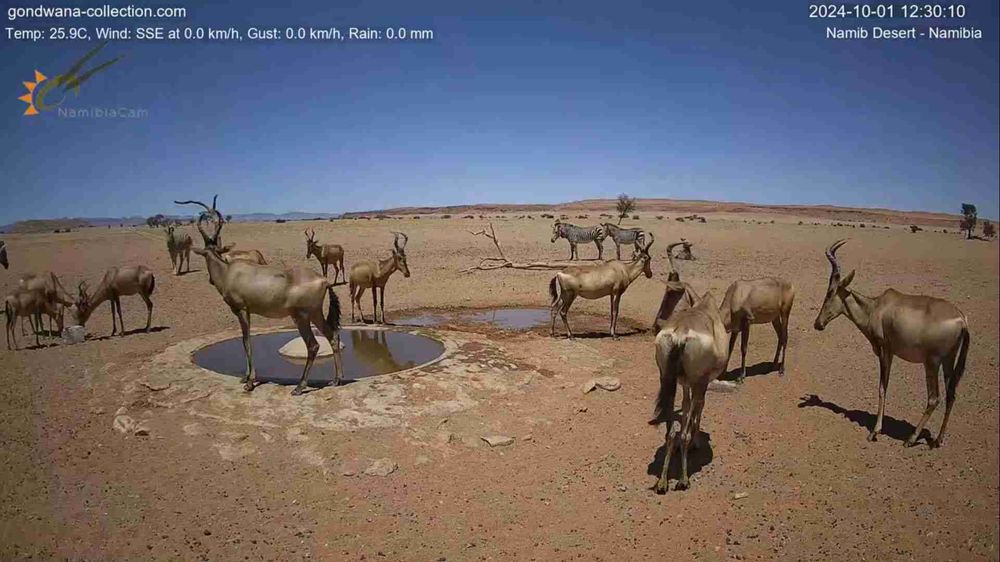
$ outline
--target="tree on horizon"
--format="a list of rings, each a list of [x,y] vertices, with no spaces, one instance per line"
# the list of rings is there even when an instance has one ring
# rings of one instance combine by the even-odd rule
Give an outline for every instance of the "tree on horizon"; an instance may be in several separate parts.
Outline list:
[[[616,210],[618,215],[618,224],[620,224],[622,220],[634,211],[636,207],[636,202],[634,197],[631,197],[625,193],[622,193],[618,195],[616,206]]]

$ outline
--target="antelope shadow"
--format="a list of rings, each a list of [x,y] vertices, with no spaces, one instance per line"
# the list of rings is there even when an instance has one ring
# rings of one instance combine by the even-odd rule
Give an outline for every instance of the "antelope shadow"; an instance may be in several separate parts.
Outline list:
[[[752,366],[748,366],[746,376],[747,378],[766,375],[778,371],[778,364],[768,361],[764,362],[760,362]],[[737,365],[736,367],[722,374],[718,379],[725,381],[735,381],[739,376],[741,368]]]
[[[711,438],[709,433],[700,430],[692,440],[692,447],[689,451],[688,458],[688,471],[689,477],[696,474],[713,461],[714,453],[710,442]],[[666,443],[662,443],[655,452],[653,458],[647,466],[647,474],[658,478],[661,474],[666,451]],[[668,478],[675,480],[679,478],[681,458],[680,451],[674,451],[668,471]],[[665,425],[659,425],[657,431],[665,431]],[[675,418],[679,419],[681,415],[677,414]]]
[[[870,432],[874,427],[877,416],[867,411],[859,410],[850,410],[842,407],[835,403],[822,400],[818,395],[810,394],[800,398],[799,408],[818,407],[826,409],[844,417]],[[884,414],[881,434],[904,443],[915,430],[915,426],[908,422],[894,418]],[[928,430],[924,429],[918,439],[930,440],[932,436]]]

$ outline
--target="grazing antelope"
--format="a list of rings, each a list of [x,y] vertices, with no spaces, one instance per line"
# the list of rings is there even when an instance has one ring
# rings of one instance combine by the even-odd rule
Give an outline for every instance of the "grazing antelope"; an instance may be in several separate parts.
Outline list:
[[[551,242],[554,243],[561,237],[566,238],[570,246],[570,261],[578,259],[577,245],[580,243],[593,242],[597,246],[598,252],[598,260],[603,260],[603,241],[607,234],[601,226],[581,227],[566,223],[557,220],[554,224]]]
[[[689,488],[687,460],[689,447],[699,432],[706,391],[710,383],[724,372],[726,365],[725,343],[728,335],[715,299],[710,293],[706,293],[692,308],[676,312],[664,322],[655,339],[655,357],[660,375],[660,385],[651,426],[666,422],[665,453],[661,474],[655,486],[655,492],[662,494],[668,490],[667,474],[673,450],[678,449],[681,456],[681,475],[675,486],[675,491]],[[683,390],[681,419],[676,432],[673,424],[676,389],[679,383]]]
[[[598,299],[609,296],[611,303],[611,321],[610,330],[612,338],[617,339],[616,331],[621,297],[628,287],[642,273],[648,278],[652,277],[649,249],[655,239],[650,232],[648,243],[642,246],[630,262],[612,261],[599,264],[579,266],[571,266],[557,273],[549,282],[549,291],[551,298],[551,319],[550,334],[554,336],[554,327],[557,310],[561,317],[569,338],[574,338],[568,323],[568,310],[577,296],[587,299]]]
[[[117,333],[121,336],[125,335],[124,321],[122,315],[121,296],[140,295],[147,308],[147,320],[144,332],[150,332],[153,305],[151,297],[155,289],[155,278],[151,270],[145,266],[112,267],[108,269],[100,283],[93,293],[88,293],[86,282],[81,282],[78,287],[78,295],[74,310],[76,323],[84,326],[91,315],[105,300],[110,302],[113,323],[112,336]],[[121,327],[121,333],[117,332],[119,323]]]
[[[2,265],[4,269],[9,269],[9,263],[8,261],[6,243],[0,239],[0,265]]]
[[[843,278],[835,252],[848,240],[839,240],[826,249],[826,256],[832,266],[825,299],[815,321],[814,328],[822,331],[829,322],[843,314],[849,318],[869,341],[880,365],[879,406],[875,425],[868,437],[868,441],[875,441],[882,428],[884,409],[892,362],[894,356],[909,362],[924,364],[928,399],[922,418],[905,444],[913,447],[939,401],[938,371],[943,366],[946,395],[945,413],[937,439],[928,440],[931,448],[942,445],[959,382],[964,374],[970,339],[967,319],[963,313],[948,301],[928,296],[904,294],[889,288],[877,297],[867,297],[848,288],[855,275],[854,269]]]
[[[218,251],[221,258],[227,263],[243,262],[258,265],[269,265],[261,252],[257,250],[232,250],[236,243],[232,243],[221,247]]]
[[[306,259],[308,260],[310,256],[315,256],[320,263],[323,276],[326,277],[328,273],[328,267],[332,264],[336,273],[333,281],[335,285],[339,274],[346,282],[346,272],[344,266],[344,250],[341,245],[333,244],[326,244],[322,245],[315,241],[315,232],[313,229],[312,233],[306,231],[307,252]]]
[[[166,230],[167,246],[172,265],[172,269],[175,275],[180,275],[186,260],[187,267],[185,272],[190,272],[190,254],[193,242],[191,237],[187,232],[177,231],[175,225],[169,225]]]
[[[353,265],[349,276],[349,291],[351,296],[352,310],[352,321],[355,321],[355,304],[364,323],[365,321],[360,300],[366,289],[372,289],[374,323],[378,323],[378,309],[381,305],[382,317],[382,323],[385,323],[384,308],[384,294],[385,286],[390,276],[397,270],[401,271],[406,279],[410,277],[405,251],[405,247],[408,241],[407,234],[400,232],[393,232],[394,238],[392,256],[385,260],[365,261]],[[398,243],[401,236],[404,243]]]
[[[63,320],[61,312],[56,309],[56,305],[50,301],[39,291],[22,288],[16,290],[5,298],[4,305],[6,337],[8,350],[12,349],[17,350],[16,334],[14,328],[18,317],[31,319],[43,313],[56,318],[59,329],[61,332]],[[38,329],[33,329],[36,341],[36,347],[40,345]],[[10,346],[13,339],[13,348]]]
[[[20,287],[30,291],[39,292],[52,306],[44,308],[55,312],[55,315],[49,314],[49,331],[52,332],[52,323],[54,319],[62,326],[62,318],[65,307],[72,306],[74,302],[68,292],[64,289],[56,275],[50,271],[39,274],[28,273],[21,276],[19,283]],[[42,329],[41,316],[45,310],[38,308],[32,322],[33,329]]]
[[[673,250],[676,246],[687,244],[683,241],[669,244],[667,248],[667,255],[671,268],[662,300],[653,324],[654,332],[658,333],[664,323],[673,313],[693,307],[699,299],[689,284],[680,281],[679,273],[674,261]]]
[[[645,231],[640,228],[622,228],[612,223],[608,222],[601,224],[606,234],[614,243],[616,247],[616,255],[618,260],[621,260],[621,245],[626,244],[634,245],[633,255],[637,252],[645,237]]]
[[[779,375],[784,375],[788,338],[788,329],[790,313],[793,304],[795,293],[793,285],[783,279],[771,277],[751,280],[737,280],[729,286],[721,307],[721,313],[727,329],[731,334],[727,359],[727,364],[735,345],[735,333],[740,332],[741,350],[741,372],[736,382],[743,383],[746,373],[746,357],[750,328],[752,324],[771,323],[777,335],[777,346],[772,363],[778,368]]]
[[[334,369],[333,386],[339,385],[342,374],[342,364],[340,338],[340,306],[332,285],[328,280],[307,268],[299,267],[283,268],[240,261],[227,262],[220,251],[219,242],[224,219],[216,207],[216,196],[211,207],[199,201],[175,201],[177,205],[195,204],[205,209],[196,223],[204,242],[204,248],[194,248],[194,252],[204,257],[209,274],[209,279],[239,321],[246,358],[246,374],[242,380],[245,391],[253,391],[257,375],[253,365],[250,321],[253,314],[269,318],[291,317],[305,343],[308,355],[300,381],[292,391],[292,395],[300,395],[305,387],[311,369],[320,347],[312,330],[312,324],[326,337],[334,351]],[[214,230],[210,234],[202,225],[209,218],[214,224]],[[325,319],[322,310],[324,300],[328,295],[330,301]]]

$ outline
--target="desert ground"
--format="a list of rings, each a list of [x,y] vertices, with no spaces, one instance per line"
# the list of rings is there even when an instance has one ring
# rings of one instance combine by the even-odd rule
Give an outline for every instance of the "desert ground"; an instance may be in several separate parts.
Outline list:
[[[146,264],[156,273],[152,333],[139,332],[147,311],[137,296],[123,299],[127,335],[112,337],[106,304],[91,317],[86,342],[71,346],[49,337],[40,349],[0,350],[0,560],[50,560],[998,560],[998,304],[1000,264],[996,242],[967,241],[954,231],[910,233],[899,220],[888,229],[833,226],[831,220],[785,214],[713,213],[704,224],[660,219],[640,209],[641,219],[624,221],[654,233],[652,279],[638,278],[622,299],[622,339],[606,338],[608,301],[577,301],[570,313],[577,339],[549,338],[548,325],[520,331],[457,323],[419,330],[446,342],[446,357],[432,365],[290,397],[288,386],[264,385],[246,394],[236,378],[198,369],[188,357],[200,345],[239,334],[236,320],[208,280],[204,260],[192,254],[192,273],[173,276],[162,230],[90,228],[64,233],[5,235],[12,268],[0,271],[0,289],[9,293],[22,273],[53,270],[70,290],[85,278],[93,288],[111,265]],[[767,325],[751,329],[747,382],[734,391],[708,393],[690,490],[657,495],[651,490],[663,456],[663,429],[648,425],[658,384],[650,327],[669,271],[664,247],[682,236],[694,243],[695,261],[679,261],[681,279],[720,298],[732,280],[779,274],[796,286],[785,377],[768,368],[777,338]],[[549,271],[460,272],[495,252],[488,240],[468,234],[492,220],[507,256],[520,261],[566,259],[567,242],[550,243],[551,221],[535,218],[419,218],[228,224],[222,235],[240,249],[259,248],[273,264],[319,266],[305,260],[304,228],[315,229],[319,240],[345,246],[347,263],[389,255],[393,229],[407,232],[410,278],[394,275],[386,291],[389,323],[428,310],[547,307]],[[877,360],[861,333],[844,317],[817,333],[812,326],[826,289],[830,269],[822,251],[832,240],[851,237],[839,253],[845,271],[858,270],[852,288],[872,296],[887,288],[947,298],[967,314],[973,340],[944,447],[902,446],[926,404],[923,367],[896,359],[889,388],[884,434],[876,443],[865,440],[877,409]],[[620,390],[583,393],[581,386],[598,375],[620,378]],[[143,426],[142,436],[112,427],[120,414]],[[255,333],[290,325],[287,320],[253,319]],[[513,444],[491,448],[482,436],[512,436]],[[346,286],[339,288],[346,323],[351,319]],[[944,401],[927,426],[936,435]],[[593,245],[580,246],[584,260],[597,257]],[[368,475],[373,464],[396,469]]]

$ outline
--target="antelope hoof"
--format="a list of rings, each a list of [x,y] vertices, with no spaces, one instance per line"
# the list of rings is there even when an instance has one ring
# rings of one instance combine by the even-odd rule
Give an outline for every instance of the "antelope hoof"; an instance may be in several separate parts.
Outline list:
[[[677,481],[673,490],[677,491],[681,491],[689,489],[690,485],[687,479]]]
[[[877,432],[873,431],[872,432],[871,431],[866,439],[870,442],[877,442]]]
[[[939,439],[929,439],[928,441],[928,445],[930,449],[936,449],[941,447],[942,443],[943,442]]]
[[[744,384],[745,380],[745,374],[740,374],[742,375],[738,376],[735,382],[736,384],[740,385]]]
[[[254,381],[248,380],[244,383],[243,387],[246,392],[250,392],[254,390],[255,386],[255,385]]]
[[[918,439],[918,436],[915,434],[913,434],[905,441],[904,446],[908,448],[915,446]]]
[[[659,495],[667,494],[666,493],[669,489],[667,481],[661,478],[659,479],[654,487],[654,491]]]
[[[291,393],[292,396],[298,396],[302,394],[303,392],[302,388],[298,386],[296,386],[296,387]]]

